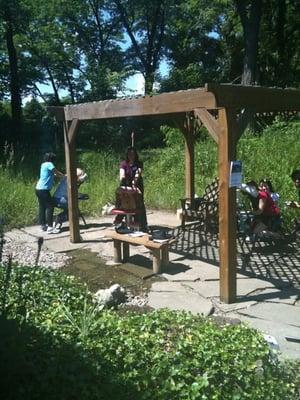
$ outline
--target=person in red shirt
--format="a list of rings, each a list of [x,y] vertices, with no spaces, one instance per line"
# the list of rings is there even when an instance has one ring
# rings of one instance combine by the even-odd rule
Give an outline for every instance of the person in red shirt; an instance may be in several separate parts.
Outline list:
[[[258,204],[258,208],[254,213],[259,216],[261,220],[267,227],[269,230],[276,231],[280,229],[281,223],[280,209],[274,201],[271,196],[270,186],[269,181],[265,179],[261,179],[258,188],[259,189],[258,193],[258,197],[259,201]]]

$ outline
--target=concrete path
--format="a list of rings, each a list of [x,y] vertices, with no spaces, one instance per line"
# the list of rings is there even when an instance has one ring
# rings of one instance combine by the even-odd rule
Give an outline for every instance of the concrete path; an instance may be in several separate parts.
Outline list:
[[[283,250],[259,248],[252,253],[239,246],[237,282],[237,302],[233,304],[220,303],[219,294],[218,242],[216,237],[206,237],[192,225],[182,232],[175,214],[161,211],[148,211],[148,225],[172,228],[178,239],[170,251],[170,265],[162,274],[164,280],[153,284],[148,295],[148,305],[156,309],[165,307],[178,310],[185,310],[207,316],[212,314],[240,320],[276,339],[283,357],[300,358],[300,249],[296,244]],[[23,242],[35,248],[37,238],[43,235],[45,247],[51,251],[63,253],[79,248],[88,249],[106,259],[109,266],[113,264],[112,258],[113,252],[112,242],[106,238],[106,233],[112,229],[112,215],[95,219],[87,219],[87,227],[81,227],[82,243],[70,244],[68,228],[58,235],[50,235],[39,231],[38,227],[34,226],[8,232],[7,236],[19,242]],[[130,264],[123,265],[124,270],[144,278],[148,276],[151,264],[149,251],[140,245],[131,249]]]

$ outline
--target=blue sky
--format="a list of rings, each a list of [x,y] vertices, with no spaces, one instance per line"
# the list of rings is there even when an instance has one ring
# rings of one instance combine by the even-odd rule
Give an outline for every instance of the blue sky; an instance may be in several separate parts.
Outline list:
[[[144,94],[144,79],[141,73],[137,73],[127,79],[126,84],[126,88],[124,92],[120,93],[120,96],[133,95],[137,95]],[[164,59],[160,64],[159,70],[161,75],[164,76],[168,75],[169,68],[167,63]],[[39,84],[37,85],[42,93],[53,93],[51,85]],[[62,90],[59,92],[61,96],[65,96],[69,94],[66,90]],[[23,104],[31,100],[33,96],[29,96],[23,99]]]

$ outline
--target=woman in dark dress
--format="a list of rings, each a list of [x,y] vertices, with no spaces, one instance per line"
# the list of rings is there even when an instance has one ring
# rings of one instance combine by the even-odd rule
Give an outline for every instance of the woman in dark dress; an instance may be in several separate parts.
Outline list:
[[[135,193],[135,198],[137,202],[136,206],[138,213],[136,217],[136,222],[138,222],[141,230],[143,231],[147,231],[147,224],[146,211],[144,203],[144,188],[142,174],[143,167],[143,163],[139,159],[138,153],[134,147],[130,146],[127,149],[125,160],[121,161],[120,166],[120,187],[131,188]],[[121,209],[121,198],[122,192],[119,188],[117,191],[117,196],[116,207]],[[121,222],[123,217],[118,215],[113,223],[117,224]]]

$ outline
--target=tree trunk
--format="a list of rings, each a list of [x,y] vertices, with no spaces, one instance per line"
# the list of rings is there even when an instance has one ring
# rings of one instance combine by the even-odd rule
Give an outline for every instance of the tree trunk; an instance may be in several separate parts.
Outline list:
[[[236,6],[242,23],[245,51],[243,65],[243,71],[241,81],[241,85],[252,85],[256,83],[256,70],[259,32],[262,10],[262,0],[254,0],[249,2],[248,0],[235,0]],[[254,118],[254,115],[251,109],[244,109],[238,120],[239,130],[239,138],[248,126],[250,130],[254,131],[256,130]]]
[[[18,59],[16,50],[14,45],[13,36],[13,27],[11,21],[7,21],[6,38],[6,42],[9,60],[10,78],[11,107],[12,119],[12,137],[13,141],[17,140],[21,137],[22,127],[22,105],[20,84],[19,80],[18,65]]]
[[[54,93],[55,101],[55,105],[59,105],[61,104],[57,88],[55,83],[54,78],[50,69],[47,64],[46,67],[45,67],[48,73],[49,77]]]
[[[256,73],[256,68],[258,45],[258,40],[261,16],[262,12],[262,0],[254,0],[250,2],[252,4],[247,5],[248,2],[244,0],[236,0],[236,4],[238,13],[240,17],[243,28],[243,32],[245,48],[245,53],[244,57],[242,78],[241,83],[244,85],[250,85],[255,83]]]
[[[277,76],[279,79],[279,83],[282,84],[285,80],[285,71],[287,59],[286,55],[285,46],[286,42],[285,41],[285,33],[286,15],[287,9],[285,0],[278,0],[278,11],[276,25],[276,35],[278,50],[278,55]]]
[[[154,72],[151,70],[146,71],[146,72],[144,76],[145,80],[145,95],[147,95],[151,94],[153,90],[154,78]]]
[[[71,98],[72,105],[73,104],[75,104],[75,97],[73,85],[67,70],[65,70],[65,74],[68,84],[69,91]]]

